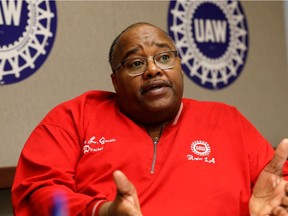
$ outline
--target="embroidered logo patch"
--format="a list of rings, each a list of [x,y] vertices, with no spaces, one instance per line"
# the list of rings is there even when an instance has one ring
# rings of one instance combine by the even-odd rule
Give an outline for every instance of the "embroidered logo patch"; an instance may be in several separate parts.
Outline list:
[[[215,163],[215,158],[210,158],[209,156],[211,152],[211,148],[210,146],[207,142],[199,140],[195,141],[193,141],[190,147],[193,154],[189,154],[187,155],[187,159],[193,161],[202,161],[208,163]]]
[[[211,149],[208,143],[203,141],[195,141],[191,144],[191,148],[192,152],[199,156],[206,156],[210,154],[211,150]]]

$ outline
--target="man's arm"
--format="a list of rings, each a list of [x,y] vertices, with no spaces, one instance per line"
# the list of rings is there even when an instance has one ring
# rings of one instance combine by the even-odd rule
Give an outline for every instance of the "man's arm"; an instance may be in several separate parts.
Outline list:
[[[18,216],[29,216],[34,215],[51,216],[54,208],[60,207],[70,215],[91,215],[92,207],[99,202],[106,199],[105,194],[96,194],[94,197],[83,194],[77,192],[75,180],[75,167],[80,157],[81,151],[77,138],[59,127],[54,125],[47,124],[38,126],[32,133],[25,145],[21,154],[17,167],[12,190],[12,199],[14,214]],[[85,181],[85,176],[82,177]]]

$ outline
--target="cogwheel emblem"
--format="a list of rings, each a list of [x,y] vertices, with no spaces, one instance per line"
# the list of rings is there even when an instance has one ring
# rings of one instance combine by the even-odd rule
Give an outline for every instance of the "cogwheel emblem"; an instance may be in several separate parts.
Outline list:
[[[19,0],[11,1],[5,0],[0,2],[0,85],[10,84],[18,82],[28,77],[38,70],[39,68],[45,61],[52,48],[56,32],[56,3],[52,0]]]
[[[240,3],[238,0],[225,0],[221,1],[209,0],[177,0],[170,2],[168,16],[168,32],[174,40],[182,60],[182,68],[186,75],[194,82],[200,86],[212,90],[217,90],[222,89],[230,85],[238,78],[244,67],[248,52],[248,28],[244,12]]]
[[[191,147],[192,152],[199,156],[206,156],[210,154],[211,150],[210,146],[207,142],[203,141],[201,141],[197,140],[197,141],[192,142]]]

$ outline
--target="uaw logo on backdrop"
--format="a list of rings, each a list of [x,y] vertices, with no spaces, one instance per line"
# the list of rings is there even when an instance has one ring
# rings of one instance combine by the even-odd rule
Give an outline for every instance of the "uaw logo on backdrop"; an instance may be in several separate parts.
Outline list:
[[[10,84],[18,82],[28,77],[38,70],[40,66],[44,63],[52,48],[56,32],[56,5],[55,1],[47,0],[1,0],[0,3],[0,85]]]
[[[228,86],[236,80],[239,76],[244,67],[248,52],[248,28],[244,12],[239,1],[235,0],[223,0],[219,1],[211,0],[174,0],[170,2],[168,18],[168,29],[169,33],[176,43],[177,48],[182,59],[182,68],[185,73],[192,81],[205,88],[213,90],[222,89]]]

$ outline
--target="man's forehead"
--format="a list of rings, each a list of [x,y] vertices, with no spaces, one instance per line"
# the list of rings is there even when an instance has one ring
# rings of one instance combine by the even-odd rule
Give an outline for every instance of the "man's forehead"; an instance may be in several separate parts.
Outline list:
[[[173,48],[174,44],[172,40],[168,36],[165,32],[158,28],[153,26],[146,25],[142,25],[140,26],[136,26],[128,30],[120,37],[119,44],[119,48],[126,48],[130,46],[134,47],[145,45],[152,46],[156,46],[160,48],[164,47]]]
[[[150,37],[155,36],[164,37],[168,36],[159,28],[154,26],[146,25],[142,24],[144,25],[137,25],[133,27],[132,26],[130,30],[129,28],[123,35],[123,36],[128,35],[128,36],[132,34],[133,35],[138,35],[144,37]]]

